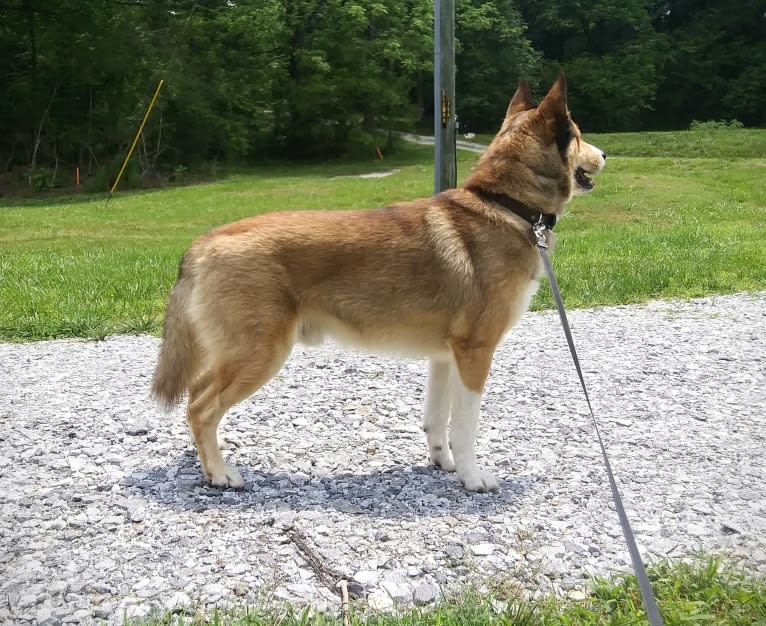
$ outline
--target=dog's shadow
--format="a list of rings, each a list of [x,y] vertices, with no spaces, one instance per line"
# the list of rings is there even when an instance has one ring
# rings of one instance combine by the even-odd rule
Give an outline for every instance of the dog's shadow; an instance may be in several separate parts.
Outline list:
[[[273,472],[238,466],[246,485],[242,490],[220,489],[206,485],[195,454],[184,454],[175,463],[137,471],[123,479],[122,484],[128,491],[172,508],[196,511],[231,507],[262,512],[326,510],[390,518],[421,516],[444,516],[460,514],[488,514],[516,509],[526,493],[539,487],[540,477],[524,476],[509,480],[501,480],[499,492],[484,494],[467,493],[454,474],[448,474],[430,466],[396,467],[368,473],[310,477],[301,473]]]

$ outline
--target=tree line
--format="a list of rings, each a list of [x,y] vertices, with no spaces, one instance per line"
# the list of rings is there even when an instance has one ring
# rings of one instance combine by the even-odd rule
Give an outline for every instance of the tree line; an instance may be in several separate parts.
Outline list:
[[[432,114],[433,0],[0,0],[0,165],[2,172],[23,171],[32,184],[47,185],[58,167],[77,165],[86,173],[110,177],[129,144],[160,77],[166,84],[136,151],[134,169],[144,175],[214,163],[272,158],[322,158],[338,155],[372,138],[376,129],[428,128]],[[603,131],[687,128],[692,120],[735,120],[752,127],[766,123],[766,14],[763,0],[593,0],[456,0],[457,109],[461,131],[494,132],[519,77],[526,77],[539,94],[561,68],[567,73],[571,107],[585,131]]]

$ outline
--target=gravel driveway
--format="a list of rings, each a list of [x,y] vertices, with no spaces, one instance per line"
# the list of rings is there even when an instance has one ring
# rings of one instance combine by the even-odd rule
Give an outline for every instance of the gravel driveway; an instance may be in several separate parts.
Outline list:
[[[149,336],[121,336],[98,342],[67,340],[0,347],[0,622],[40,624],[114,622],[158,608],[191,609],[275,599],[335,608],[338,601],[316,572],[347,576],[374,607],[387,607],[393,600],[423,604],[469,580],[481,585],[499,575],[512,577],[532,593],[577,593],[588,574],[628,569],[628,560],[596,442],[555,312],[527,314],[499,349],[485,396],[478,448],[481,462],[501,479],[500,494],[466,494],[454,477],[428,466],[420,421],[425,379],[425,364],[349,352],[328,344],[320,349],[297,348],[278,378],[226,416],[221,429],[226,456],[236,462],[247,484],[244,492],[222,491],[204,485],[181,411],[163,416],[146,396],[159,341]],[[719,548],[766,574],[766,292],[695,300],[573,311],[570,318],[593,401],[640,547],[647,561]]]

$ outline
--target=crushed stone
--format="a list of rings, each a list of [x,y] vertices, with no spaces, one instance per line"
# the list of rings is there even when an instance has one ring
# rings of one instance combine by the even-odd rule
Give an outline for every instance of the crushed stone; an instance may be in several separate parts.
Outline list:
[[[184,612],[273,600],[337,611],[339,600],[289,537],[297,530],[330,569],[354,581],[354,595],[381,609],[397,603],[426,604],[469,582],[480,587],[499,576],[513,579],[534,598],[551,592],[578,598],[588,575],[629,570],[629,562],[586,407],[555,312],[528,313],[499,348],[484,397],[478,445],[479,462],[501,480],[499,494],[467,494],[455,478],[428,465],[421,421],[426,369],[424,363],[358,353],[329,344],[319,348],[297,347],[283,370],[263,389],[228,413],[219,432],[225,457],[236,463],[246,482],[244,491],[224,491],[205,485],[181,409],[164,416],[147,395],[160,340],[149,336],[116,336],[103,341],[70,340],[0,346],[0,624],[114,623],[160,610]],[[766,292],[571,311],[570,319],[589,389],[639,546],[646,561],[719,550],[762,575],[766,567]]]

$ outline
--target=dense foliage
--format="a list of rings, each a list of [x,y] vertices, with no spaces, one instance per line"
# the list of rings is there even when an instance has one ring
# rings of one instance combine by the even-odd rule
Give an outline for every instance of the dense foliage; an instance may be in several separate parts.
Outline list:
[[[253,160],[266,157],[313,158],[337,155],[368,138],[373,130],[427,126],[432,112],[432,0],[2,0],[0,8],[0,174],[12,171],[37,187],[50,184],[59,166],[78,165],[105,187],[112,178],[160,78],[166,82],[138,149],[132,174],[150,175],[223,161]],[[749,126],[766,123],[766,23],[763,0],[744,0],[736,5],[715,0],[457,0],[457,106],[463,130],[493,131],[519,76],[528,77],[541,90],[561,67],[568,73],[572,108],[587,131],[686,128],[692,120],[737,119]]]

